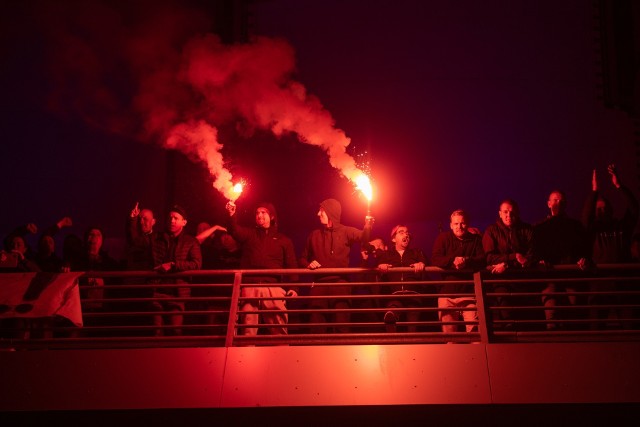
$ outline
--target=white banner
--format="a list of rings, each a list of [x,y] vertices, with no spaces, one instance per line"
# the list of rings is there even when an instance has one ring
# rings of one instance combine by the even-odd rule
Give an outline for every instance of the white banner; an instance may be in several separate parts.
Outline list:
[[[69,319],[75,326],[83,326],[78,279],[82,272],[66,273],[0,273],[0,318],[37,318],[59,316]]]

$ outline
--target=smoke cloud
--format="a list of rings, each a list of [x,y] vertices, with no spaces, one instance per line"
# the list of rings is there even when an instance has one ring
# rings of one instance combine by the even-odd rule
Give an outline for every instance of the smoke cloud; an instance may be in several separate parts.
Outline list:
[[[57,78],[50,99],[50,105],[58,111],[79,115],[92,124],[145,141],[156,141],[167,149],[178,150],[192,159],[205,163],[213,178],[213,186],[229,200],[238,196],[233,191],[232,175],[225,165],[223,154],[224,145],[218,139],[218,127],[239,121],[247,129],[267,130],[278,136],[292,132],[303,143],[316,146],[326,152],[331,166],[354,183],[362,173],[346,150],[351,141],[343,131],[336,128],[334,119],[315,96],[309,94],[303,84],[295,80],[295,52],[287,40],[257,37],[245,44],[223,44],[218,36],[206,32],[212,25],[196,10],[178,9],[170,3],[132,11],[108,7],[103,3],[93,1],[80,4],[73,10],[58,9],[47,13],[59,23],[48,27],[51,38],[57,42],[51,58],[52,70]]]

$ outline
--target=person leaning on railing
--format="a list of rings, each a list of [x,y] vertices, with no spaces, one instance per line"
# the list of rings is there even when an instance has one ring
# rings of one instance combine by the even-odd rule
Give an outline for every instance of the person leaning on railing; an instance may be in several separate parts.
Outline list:
[[[431,261],[433,265],[450,271],[443,274],[443,280],[471,280],[471,273],[451,273],[452,270],[480,270],[486,266],[485,256],[482,245],[482,236],[477,229],[469,227],[468,214],[463,210],[455,210],[450,216],[450,231],[440,233],[434,242]],[[438,307],[444,310],[438,312],[442,323],[442,331],[446,333],[457,332],[459,328],[454,324],[446,323],[463,320],[466,324],[465,328],[466,332],[476,331],[478,318],[476,307],[473,284],[450,284],[441,286],[440,293],[445,294],[472,294],[460,296],[445,296],[438,298]]]
[[[262,202],[258,204],[255,213],[255,227],[245,227],[238,224],[236,214],[236,205],[232,201],[225,206],[230,216],[230,221],[228,229],[233,238],[242,246],[242,254],[240,264],[241,269],[271,269],[296,268],[296,257],[292,240],[278,231],[277,213],[273,204],[269,202]],[[288,319],[285,297],[294,297],[298,295],[296,288],[291,287],[287,290],[275,285],[280,281],[280,276],[265,275],[257,276],[245,275],[250,283],[265,284],[261,286],[242,286],[241,291],[241,307],[240,320],[243,325],[258,325],[260,317],[256,310],[273,310],[273,312],[262,313],[262,318],[265,324],[274,325],[267,328],[266,333],[273,335],[285,335],[289,333],[286,326]],[[244,328],[240,331],[241,335],[258,335],[258,326]],[[297,280],[294,275],[290,281]]]
[[[498,213],[499,217],[496,222],[488,226],[483,235],[483,249],[486,255],[487,269],[491,274],[502,275],[510,269],[521,269],[530,267],[533,262],[533,227],[529,224],[521,221],[518,204],[513,199],[505,199],[500,203]],[[498,320],[502,322],[494,324],[496,328],[509,329],[513,327],[512,318],[513,314],[507,307],[510,303],[508,297],[502,296],[496,296],[494,301],[496,305],[503,308],[493,312],[494,320]],[[513,291],[512,286],[505,284],[501,284],[493,287],[492,291],[496,293],[505,293]]]

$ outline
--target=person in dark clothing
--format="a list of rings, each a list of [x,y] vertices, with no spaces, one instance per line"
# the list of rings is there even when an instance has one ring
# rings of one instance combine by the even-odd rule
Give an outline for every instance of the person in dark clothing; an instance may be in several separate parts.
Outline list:
[[[612,184],[624,200],[626,205],[622,216],[618,218],[614,217],[612,203],[601,194],[595,168],[592,174],[592,191],[586,200],[583,212],[583,223],[587,230],[591,252],[591,257],[595,264],[607,264],[626,263],[631,261],[631,245],[632,237],[640,215],[640,206],[636,197],[620,180],[615,164],[610,164],[607,169]],[[603,325],[596,321],[604,316],[625,318],[625,310],[612,311],[595,308],[590,312],[590,318],[594,319],[592,330]],[[589,290],[596,292],[615,291],[620,286],[613,282],[592,282]],[[589,305],[600,305],[610,303],[620,303],[621,301],[605,296],[591,295],[588,300]]]
[[[450,231],[442,232],[437,236],[434,242],[431,261],[433,265],[449,271],[443,274],[443,279],[455,281],[472,279],[471,273],[451,273],[451,271],[460,270],[478,271],[486,266],[486,262],[482,244],[482,235],[476,232],[472,233],[469,228],[468,215],[464,210],[455,210],[450,216]],[[442,325],[442,331],[446,333],[458,332],[457,325],[449,323],[464,320],[466,332],[476,331],[478,319],[476,308],[476,300],[473,295],[474,291],[472,284],[451,284],[440,287],[440,294],[473,294],[469,296],[443,296],[438,299],[438,307],[444,310],[438,312]]]
[[[550,213],[546,219],[534,225],[534,254],[539,266],[546,267],[561,264],[576,264],[582,269],[586,268],[588,255],[587,238],[586,231],[580,221],[570,218],[566,213],[566,197],[563,191],[555,190],[549,194],[547,203]],[[577,287],[573,284],[560,285],[554,282],[547,282],[543,290],[542,301],[545,307],[546,326],[548,330],[557,329],[560,325],[553,320],[558,317],[555,308],[557,300],[556,292],[569,292],[567,299],[571,305],[576,305],[577,299],[575,294]]]
[[[614,217],[613,208],[609,200],[602,196],[600,192],[595,169],[593,170],[592,181],[592,191],[585,203],[583,214],[583,223],[587,230],[592,248],[592,259],[596,264],[629,262],[631,258],[630,250],[632,237],[640,214],[640,206],[636,197],[627,187],[623,185],[618,175],[617,168],[613,164],[608,166],[608,171],[613,185],[626,202],[624,213],[619,219]]]
[[[193,290],[192,295],[199,298],[198,308],[208,312],[202,316],[203,324],[212,326],[205,329],[204,334],[213,335],[225,332],[228,321],[228,315],[232,293],[234,276],[232,271],[227,275],[199,276],[200,283],[212,284],[212,286]],[[240,268],[240,247],[233,237],[229,234],[226,228],[219,225],[211,225],[206,222],[198,223],[196,238],[200,242],[203,261],[202,270],[231,270]],[[212,300],[203,300],[210,297]]]
[[[153,230],[156,223],[153,211],[149,209],[140,209],[137,202],[135,206],[131,211],[128,217],[126,231],[127,253],[126,268],[130,271],[144,271],[153,270],[164,262],[166,254],[166,239],[162,232]]]
[[[269,202],[258,203],[255,213],[255,227],[244,227],[237,223],[235,203],[229,202],[226,206],[230,216],[229,233],[242,246],[242,253],[240,263],[240,269],[272,269],[297,268],[294,246],[292,240],[278,231],[277,213],[273,204]],[[280,280],[280,276],[266,275],[248,276],[250,283],[260,284],[263,286],[243,286],[241,292],[241,323],[245,325],[258,325],[260,317],[256,310],[273,310],[273,313],[262,313],[262,319],[267,325],[275,325],[267,328],[266,333],[273,335],[286,335],[288,331],[286,325],[288,321],[288,316],[285,298],[298,296],[297,289],[290,287],[287,291],[277,284]],[[242,335],[258,335],[258,326],[243,327]],[[295,281],[295,277],[291,277],[289,281]],[[278,297],[282,299],[265,299]]]
[[[349,264],[351,247],[356,244],[363,244],[369,241],[372,227],[372,218],[367,216],[363,230],[341,224],[341,216],[342,210],[340,202],[335,199],[326,199],[321,202],[317,214],[322,227],[311,232],[302,251],[299,264],[301,267],[319,271],[323,268],[348,268]],[[310,289],[309,296],[345,296],[351,294],[351,288],[346,285],[325,286],[315,285]],[[349,309],[349,301],[345,299],[328,298],[326,299],[315,299],[311,302],[310,309],[331,309],[345,310]],[[345,277],[337,274],[317,274],[313,280],[317,283],[342,283],[347,281]],[[315,312],[310,315],[310,322],[321,326],[314,328],[312,332],[323,333],[327,331],[325,315],[321,313]],[[335,313],[335,323],[343,324],[333,329],[339,332],[348,332],[349,328],[344,325],[350,321],[350,314],[346,311]]]
[[[153,211],[149,209],[140,209],[138,201],[127,217],[126,230],[126,271],[153,271],[164,262],[168,248],[167,238],[163,232],[154,230],[156,221]],[[157,284],[161,281],[155,277],[128,277],[123,280],[125,285],[134,285],[139,287],[127,289],[119,293],[121,298],[132,298],[151,299],[154,294],[153,284]],[[121,303],[121,311],[157,311],[158,307],[148,301],[134,302]],[[148,317],[133,316],[121,319],[128,325],[138,325],[146,327],[158,322],[155,316]],[[143,329],[142,335],[146,335],[147,331]]]
[[[32,223],[29,223],[16,228],[4,238],[3,244],[7,253],[12,253],[18,260],[17,264],[14,268],[14,271],[26,272],[29,271],[41,271],[41,270],[35,261],[35,255],[29,245],[28,245],[26,236],[30,234],[36,234],[38,228],[36,224]]]
[[[199,243],[196,238],[186,233],[184,229],[187,223],[186,209],[178,205],[174,205],[169,212],[167,231],[163,234],[166,241],[166,248],[164,261],[154,269],[161,273],[173,273],[200,269],[202,264],[202,257]],[[182,327],[185,318],[182,314],[185,310],[185,299],[190,296],[190,288],[185,286],[166,288],[157,288],[154,294],[154,308],[158,311],[167,311],[172,313],[167,318],[172,327],[165,332],[175,335],[182,335]],[[164,315],[159,314],[153,317],[157,336],[163,335],[165,330],[160,327],[165,323]],[[182,284],[189,283],[185,278],[164,280],[163,283],[173,283]]]
[[[498,221],[488,226],[483,235],[483,249],[486,256],[487,270],[493,274],[502,275],[510,269],[521,269],[531,267],[534,261],[533,244],[533,227],[529,224],[521,221],[518,204],[513,199],[506,199],[500,203]],[[507,308],[494,312],[495,319],[505,321],[501,324],[506,328],[512,327],[511,319],[512,315]],[[511,288],[504,284],[493,286],[493,292],[500,293],[510,292]],[[508,306],[508,299],[503,296],[497,296],[495,301],[498,306],[504,307]]]
[[[387,295],[401,296],[421,293],[422,289],[420,285],[402,283],[421,280],[425,268],[426,260],[424,253],[421,249],[410,247],[411,235],[406,225],[396,225],[391,231],[391,239],[392,247],[382,253],[379,259],[378,269],[383,272],[383,281],[390,282],[399,282],[383,287],[382,292]],[[419,307],[422,302],[417,298],[395,298],[387,301],[386,306],[390,310],[385,313],[384,320],[388,332],[396,332],[396,323],[400,320],[399,313],[392,308]],[[418,322],[420,313],[416,311],[405,311],[407,322]],[[392,271],[394,267],[409,267],[414,270],[409,273]],[[409,325],[406,330],[413,333],[417,330],[416,325]]]
[[[57,255],[55,251],[55,243],[54,236],[63,228],[72,226],[72,221],[70,217],[64,217],[55,224],[49,227],[42,232],[39,238],[37,251],[34,259],[42,271],[56,273],[65,271],[63,259]]]
[[[70,267],[71,271],[93,272],[98,271],[116,271],[120,269],[120,264],[103,249],[104,235],[101,227],[92,226],[87,229],[84,234],[82,250],[77,256],[73,258]],[[105,286],[115,284],[113,279],[97,277],[80,277],[79,282],[83,313],[104,312],[108,307],[102,300],[109,296],[105,294]],[[103,332],[90,330],[89,327],[96,327],[113,326],[111,319],[103,317],[97,317],[89,315],[85,317],[84,326],[88,328],[83,332],[89,336],[100,336]]]

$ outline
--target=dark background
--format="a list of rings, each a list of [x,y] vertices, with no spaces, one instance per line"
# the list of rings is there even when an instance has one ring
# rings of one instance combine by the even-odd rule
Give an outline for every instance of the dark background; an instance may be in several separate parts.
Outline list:
[[[534,223],[546,216],[546,197],[554,187],[567,191],[570,215],[577,217],[590,190],[592,169],[597,169],[604,192],[617,204],[606,174],[606,164],[616,162],[622,181],[638,193],[636,94],[637,45],[637,7],[631,2],[547,1],[349,1],[325,0],[80,2],[29,1],[8,3],[2,15],[0,89],[2,93],[0,179],[2,208],[0,234],[4,236],[16,226],[33,221],[43,229],[67,214],[75,220],[70,232],[82,234],[87,226],[97,224],[105,229],[107,247],[116,257],[121,253],[125,217],[136,202],[155,211],[161,228],[169,206],[177,201],[189,210],[188,231],[193,233],[198,222],[223,223],[225,200],[211,186],[212,179],[204,166],[179,152],[162,148],[163,138],[139,132],[145,122],[131,106],[143,85],[153,93],[162,93],[166,86],[141,77],[123,52],[141,34],[158,36],[140,50],[138,68],[154,68],[149,52],[179,52],[192,37],[214,32],[239,49],[256,35],[285,38],[295,54],[295,67],[289,78],[304,85],[308,94],[315,95],[352,143],[346,150],[356,158],[368,160],[376,191],[371,209],[376,218],[375,233],[385,236],[395,223],[407,223],[415,232],[415,243],[429,252],[438,228],[447,229],[449,212],[462,207],[470,212],[473,224],[483,229],[496,219],[499,201],[509,196],[520,202],[523,220]],[[318,202],[327,197],[337,197],[343,204],[343,222],[360,227],[368,205],[347,180],[328,164],[326,153],[291,134],[277,137],[264,128],[247,132],[238,119],[216,122],[227,168],[250,184],[237,203],[244,220],[250,223],[256,202],[269,199],[277,206],[281,229],[294,239],[298,253],[308,232],[315,227]]]

